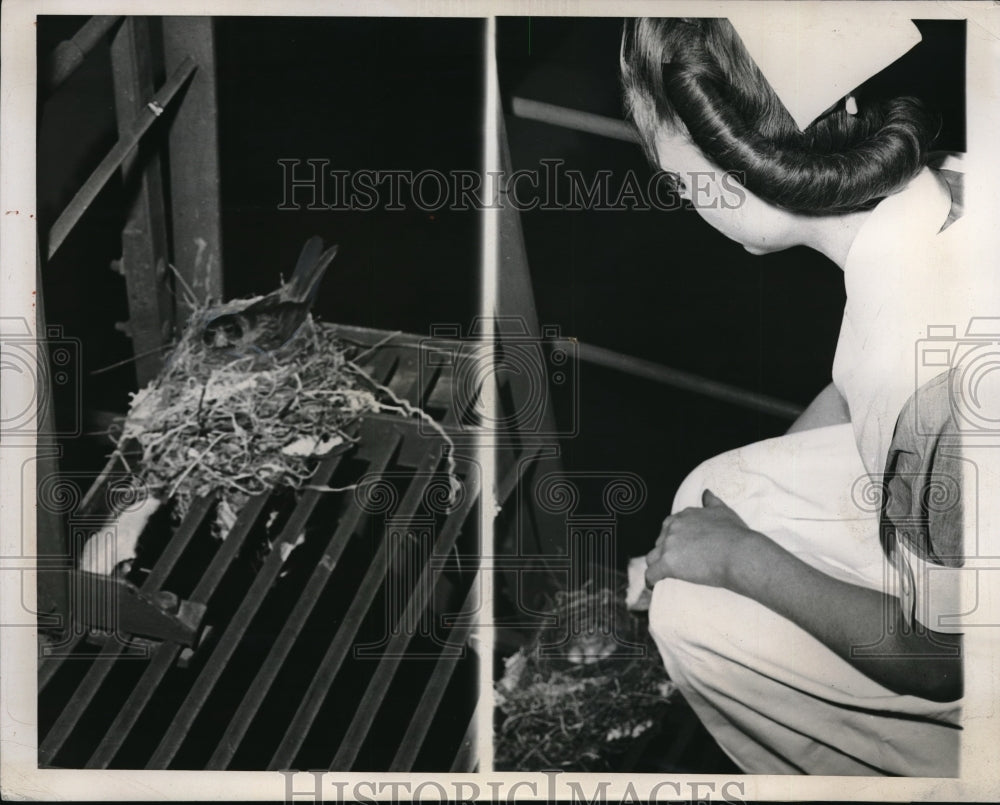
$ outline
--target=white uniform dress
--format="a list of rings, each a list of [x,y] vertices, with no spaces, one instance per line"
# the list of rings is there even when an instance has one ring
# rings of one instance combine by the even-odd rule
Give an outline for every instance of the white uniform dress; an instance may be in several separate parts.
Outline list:
[[[921,428],[906,426],[900,410],[913,408],[914,389],[929,380],[938,389],[947,366],[928,370],[915,367],[920,340],[928,335],[928,325],[968,323],[973,296],[963,278],[963,220],[952,222],[952,194],[936,172],[925,168],[904,190],[880,202],[855,239],[845,265],[847,301],[834,364],[833,381],[849,405],[852,423],[793,433],[725,453],[702,464],[685,480],[676,496],[672,511],[701,506],[702,490],[710,487],[751,526],[818,570],[847,582],[900,596],[916,619],[940,632],[946,615],[956,613],[953,594],[942,588],[932,602],[923,584],[914,585],[922,562],[942,567],[961,563],[957,556],[940,557],[927,538],[889,540],[884,551],[879,535],[890,521],[877,491],[886,472],[898,475],[899,458]],[[668,578],[655,585],[650,604],[650,627],[670,675],[717,742],[748,773],[874,774],[951,776],[958,775],[960,702],[940,703],[894,693],[866,676],[795,624],[752,600],[723,589]],[[930,456],[938,442],[932,434],[920,449]],[[941,520],[954,529],[955,518]]]

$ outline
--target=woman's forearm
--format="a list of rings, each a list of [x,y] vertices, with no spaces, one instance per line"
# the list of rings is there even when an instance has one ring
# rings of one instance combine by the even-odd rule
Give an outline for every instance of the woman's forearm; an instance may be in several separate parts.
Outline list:
[[[961,636],[931,632],[918,628],[904,629],[898,600],[891,596],[840,581],[817,570],[783,549],[765,536],[760,534],[737,545],[730,562],[725,586],[735,592],[753,599],[795,623],[870,678],[896,693],[909,694],[936,701],[952,701],[962,696]]]

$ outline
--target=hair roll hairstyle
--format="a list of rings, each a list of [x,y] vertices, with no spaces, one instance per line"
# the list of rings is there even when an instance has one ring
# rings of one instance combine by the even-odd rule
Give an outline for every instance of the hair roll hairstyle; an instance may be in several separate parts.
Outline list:
[[[814,214],[842,212],[869,208],[907,183],[924,166],[940,125],[918,99],[907,96],[887,99],[866,96],[864,86],[855,92],[859,113],[850,116],[842,102],[801,132],[747,51],[731,23],[724,19],[669,18],[627,20],[622,44],[621,69],[627,110],[639,130],[647,155],[656,164],[654,137],[663,129],[684,132],[708,159],[725,171],[733,171],[751,192],[772,204],[791,211]]]

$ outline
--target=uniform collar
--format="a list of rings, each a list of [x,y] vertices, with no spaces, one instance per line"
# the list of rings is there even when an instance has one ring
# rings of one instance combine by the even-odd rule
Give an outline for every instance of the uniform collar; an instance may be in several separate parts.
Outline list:
[[[881,201],[873,210],[858,232],[849,250],[845,265],[845,274],[858,264],[867,262],[866,257],[880,255],[887,251],[898,253],[902,245],[932,237],[942,230],[948,219],[952,204],[951,194],[946,186],[930,168],[925,167],[903,189]]]

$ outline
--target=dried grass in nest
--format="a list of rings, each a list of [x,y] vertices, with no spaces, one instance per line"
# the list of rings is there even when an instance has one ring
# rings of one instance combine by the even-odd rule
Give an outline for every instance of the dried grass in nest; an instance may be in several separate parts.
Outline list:
[[[367,412],[393,412],[405,416],[419,415],[440,432],[450,446],[451,440],[430,417],[376,382],[349,357],[352,347],[337,337],[334,325],[318,324],[309,316],[290,341],[275,353],[260,353],[226,359],[203,342],[204,323],[214,317],[246,306],[250,299],[196,311],[157,379],[134,395],[117,444],[137,443],[142,454],[136,467],[121,456],[131,472],[139,476],[147,491],[158,499],[172,501],[176,517],[182,519],[195,499],[214,492],[220,496],[214,533],[224,538],[241,507],[253,496],[279,487],[306,488],[318,466],[317,459],[345,442],[355,442],[352,425]],[[450,452],[448,469],[455,484]]]
[[[560,769],[571,771],[612,771],[636,741],[657,729],[675,691],[643,622],[624,607],[624,590],[600,589],[557,593],[550,614],[555,615],[561,632],[582,613],[613,613],[613,619],[599,614],[605,625],[590,623],[581,636],[568,646],[565,658],[543,656],[539,646],[556,642],[552,628],[540,630],[534,639],[505,661],[505,674],[495,687],[497,703],[504,716],[495,735],[495,761],[498,769],[521,771]],[[645,656],[626,656],[607,632],[612,631],[626,640],[646,647]],[[617,624],[613,630],[606,628],[608,623]]]

